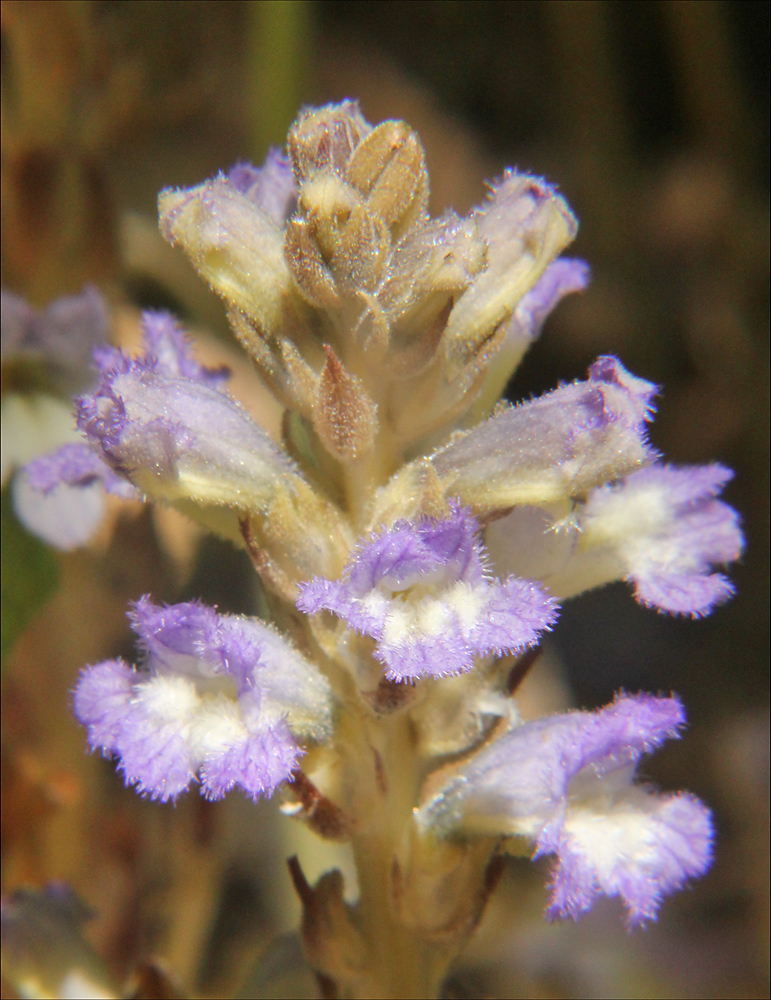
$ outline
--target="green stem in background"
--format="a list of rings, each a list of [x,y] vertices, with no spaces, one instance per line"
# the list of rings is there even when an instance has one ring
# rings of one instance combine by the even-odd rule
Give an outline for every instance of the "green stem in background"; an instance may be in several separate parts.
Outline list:
[[[313,12],[310,0],[253,0],[249,5],[249,46],[246,64],[251,138],[251,153],[255,163],[261,163],[270,145],[284,146],[287,132],[306,96],[306,84],[312,56]]]

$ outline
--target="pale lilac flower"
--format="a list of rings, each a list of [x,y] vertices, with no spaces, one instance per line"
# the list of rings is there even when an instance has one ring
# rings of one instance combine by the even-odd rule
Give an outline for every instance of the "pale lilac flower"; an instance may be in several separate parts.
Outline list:
[[[564,385],[540,397],[515,406],[503,407],[487,420],[454,439],[431,458],[447,493],[458,496],[478,513],[488,513],[518,505],[561,501],[583,494],[592,487],[624,475],[653,461],[657,454],[648,443],[645,424],[651,419],[656,386],[632,375],[614,357],[601,357],[590,367],[587,380]]]
[[[26,527],[54,547],[66,551],[85,545],[92,539],[102,520],[106,510],[105,493],[110,493],[125,499],[138,499],[141,495],[131,484],[111,470],[88,445],[81,443],[64,444],[56,451],[39,457],[26,465],[17,475],[14,481],[14,502],[18,515]]]
[[[502,581],[492,579],[486,567],[486,556],[477,537],[480,527],[468,510],[453,502],[448,519],[413,523],[402,521],[361,543],[338,581],[317,578],[301,586],[298,607],[309,615],[325,609],[345,620],[350,627],[376,639],[376,657],[384,663],[388,678],[408,681],[423,676],[441,677],[471,670],[477,656],[521,651],[536,642],[541,632],[556,620],[556,604],[532,582],[512,577]]]
[[[709,810],[696,798],[686,793],[661,795],[633,781],[638,760],[668,739],[678,738],[686,716],[678,699],[620,695],[613,704],[595,712],[576,712],[548,717],[512,728],[458,768],[457,772],[418,811],[419,826],[445,834],[461,831],[525,837],[535,845],[535,855],[556,854],[549,915],[577,917],[590,908],[597,895],[620,896],[627,908],[630,925],[654,919],[663,897],[680,888],[687,879],[704,874],[711,862],[712,828]]]
[[[249,415],[244,408],[219,388],[226,372],[202,367],[192,357],[187,343],[171,317],[151,313],[144,316],[145,352],[134,360],[109,347],[96,355],[102,379],[93,394],[78,399],[78,425],[106,464],[142,491],[168,500],[191,499],[210,504],[230,503],[245,509],[262,506],[282,475],[293,472],[293,465]]]
[[[743,544],[738,515],[730,506],[714,498],[734,475],[729,469],[715,464],[706,466],[677,468],[658,464],[633,474],[619,484],[608,484],[591,492],[580,519],[587,545],[600,544],[610,545],[623,568],[625,578],[634,584],[635,595],[641,603],[675,614],[706,615],[733,594],[734,586],[724,575],[710,572],[713,564],[724,565],[739,558]]]
[[[24,361],[39,366],[44,385],[48,390],[66,396],[86,387],[93,379],[90,363],[93,348],[106,341],[109,327],[109,317],[106,302],[94,287],[88,285],[81,293],[56,299],[44,310],[36,311],[23,298],[5,290],[1,291],[2,313],[0,348],[3,365]]]
[[[679,468],[657,463],[616,483],[606,484],[590,492],[586,502],[577,505],[565,527],[555,524],[548,509],[521,507],[488,528],[488,541],[495,555],[496,570],[523,574],[542,581],[554,595],[561,599],[613,581],[625,579],[633,585],[639,602],[672,614],[706,615],[733,594],[733,585],[724,575],[712,572],[712,567],[736,560],[742,552],[743,540],[736,511],[716,497],[733,474],[720,464]]]
[[[105,491],[129,500],[141,497],[141,492],[123,475],[113,469],[100,453],[81,439],[77,442],[65,443],[57,450],[41,455],[25,465],[13,484],[15,507],[23,523],[38,536],[59,549],[68,550],[88,543],[98,528],[106,511]],[[190,345],[175,319],[165,312],[146,312],[143,316],[144,355],[140,364],[156,372],[193,381],[212,388],[219,386],[229,375],[227,368],[207,369],[193,358]],[[104,343],[88,346],[98,373],[104,378],[106,374],[131,365],[121,351]]]
[[[244,163],[193,188],[160,193],[160,227],[224,300],[235,332],[286,413],[278,446],[222,388],[224,373],[199,366],[172,318],[146,315],[144,354],[134,359],[108,347],[95,352],[100,384],[78,400],[78,422],[93,452],[64,451],[29,469],[37,489],[122,483],[180,509],[245,544],[279,614],[297,633],[307,660],[271,627],[191,603],[162,608],[140,600],[132,617],[144,654],[138,669],[112,659],[84,671],[74,701],[92,746],[118,758],[127,782],[156,799],[174,799],[196,779],[211,799],[237,785],[255,799],[295,776],[288,809],[325,836],[351,835],[355,851],[390,879],[362,879],[362,912],[389,912],[393,930],[418,939],[438,957],[434,995],[449,961],[481,914],[480,885],[498,843],[523,838],[556,859],[550,914],[576,917],[600,895],[621,896],[632,924],[654,918],[662,898],[709,867],[713,827],[706,807],[688,794],[659,794],[634,781],[638,760],[681,730],[685,716],[677,699],[622,695],[608,708],[521,723],[511,689],[527,663],[501,660],[532,647],[557,618],[557,600],[613,579],[630,579],[640,601],[676,613],[703,614],[731,593],[731,585],[711,568],[740,554],[737,516],[715,497],[729,475],[721,466],[681,470],[661,466],[646,433],[657,388],[612,357],[599,357],[583,379],[516,406],[496,403],[504,384],[557,302],[589,281],[585,263],[556,257],[576,234],[577,221],[560,193],[541,179],[508,170],[471,215],[430,219],[425,155],[416,133],[398,120],[371,127],[353,101],[305,111],[289,132],[289,160],[274,151],[261,169]],[[364,925],[340,924],[329,878],[312,891],[319,935],[304,935],[310,961],[345,995],[401,995],[376,961],[383,950]],[[436,928],[450,929],[442,956]],[[461,875],[455,867],[459,843],[465,858]]]
[[[41,312],[33,309],[20,297],[2,290],[2,353],[3,375],[2,428],[2,480],[14,470],[61,446],[70,468],[80,445],[69,396],[94,382],[91,354],[95,346],[106,339],[109,321],[106,303],[95,288],[88,287],[78,295],[59,298]],[[27,529],[58,548],[71,549],[90,540],[102,519],[105,510],[104,491],[93,475],[75,491],[64,479],[40,493],[23,470],[13,478],[12,494],[15,513]]]
[[[139,670],[115,659],[84,669],[75,692],[75,713],[88,729],[90,747],[117,756],[127,782],[151,797],[164,801],[178,797],[197,777],[203,795],[216,800],[236,785],[253,798],[268,794],[289,777],[302,752],[298,739],[319,740],[328,734],[331,723],[331,696],[327,680],[276,631],[254,620],[224,615],[195,602],[160,608],[144,598],[137,602],[131,621],[146,654]]]

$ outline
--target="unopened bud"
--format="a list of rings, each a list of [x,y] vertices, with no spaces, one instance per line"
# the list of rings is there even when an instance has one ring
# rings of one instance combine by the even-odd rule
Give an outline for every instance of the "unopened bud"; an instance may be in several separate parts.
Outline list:
[[[308,111],[299,118],[290,131],[288,138],[288,148],[297,178],[301,182],[314,175],[317,171],[329,168],[338,172],[343,171],[353,151],[364,136],[371,132],[371,127],[361,114],[357,102],[347,101],[337,105],[328,105],[319,109]]]
[[[366,136],[354,151],[347,168],[347,179],[367,197],[368,207],[382,217],[391,226],[408,214],[410,223],[426,210],[428,196],[428,180],[423,150],[417,135],[403,121],[385,121]]]

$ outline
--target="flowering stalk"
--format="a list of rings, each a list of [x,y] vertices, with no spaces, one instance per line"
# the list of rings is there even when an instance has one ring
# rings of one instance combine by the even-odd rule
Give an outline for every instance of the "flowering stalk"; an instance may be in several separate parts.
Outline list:
[[[654,919],[663,897],[710,866],[712,832],[709,810],[689,794],[662,795],[634,781],[638,759],[681,731],[686,719],[678,698],[620,694],[608,708],[522,722],[513,696],[541,634],[556,623],[559,600],[612,580],[629,579],[640,602],[671,613],[701,616],[732,594],[730,583],[711,566],[737,558],[742,542],[735,512],[715,497],[731,473],[719,466],[677,469],[662,465],[645,436],[656,388],[609,357],[598,358],[584,379],[514,407],[496,399],[555,303],[588,282],[586,264],[557,256],[575,235],[577,223],[561,196],[539,179],[508,171],[470,217],[427,215],[428,177],[418,136],[402,121],[370,126],[353,101],[304,112],[289,132],[288,159],[274,151],[260,170],[243,164],[192,189],[161,192],[161,229],[226,301],[234,331],[285,410],[281,447],[226,393],[222,373],[201,368],[170,316],[146,315],[144,354],[131,359],[112,349],[96,352],[100,384],[78,402],[78,420],[90,450],[38,460],[29,480],[40,484],[119,479],[150,498],[175,507],[248,550],[272,600],[275,624],[220,614],[195,602],[162,608],[143,597],[131,614],[143,654],[138,668],[112,660],[83,671],[74,705],[93,748],[115,756],[128,784],[165,803],[198,781],[203,795],[217,799],[236,786],[253,799],[282,787],[284,809],[325,837],[351,842],[361,884],[358,903],[345,902],[340,872],[329,872],[311,887],[295,859],[289,868],[303,904],[303,948],[329,994],[344,997],[433,997],[480,918],[506,852],[555,856],[548,915],[579,917],[600,894],[621,897],[631,925]]]

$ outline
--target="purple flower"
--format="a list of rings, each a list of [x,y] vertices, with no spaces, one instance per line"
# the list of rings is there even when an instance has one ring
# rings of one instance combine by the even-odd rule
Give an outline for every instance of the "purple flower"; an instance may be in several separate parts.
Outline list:
[[[27,464],[16,477],[13,484],[13,504],[18,517],[28,529],[56,548],[67,551],[88,543],[97,531],[105,513],[104,492],[112,493],[125,499],[137,499],[140,495],[131,484],[111,470],[87,444],[66,444],[54,452],[42,456]]]
[[[33,310],[21,297],[2,291],[2,351],[3,375],[2,430],[2,481],[17,467],[39,459],[46,467],[47,487],[44,494],[24,471],[15,476],[11,487],[14,508],[20,521],[35,534],[60,549],[72,549],[89,541],[101,522],[105,507],[103,491],[96,475],[87,474],[76,490],[52,477],[62,464],[72,468],[84,461],[69,397],[73,391],[82,390],[95,380],[90,356],[95,344],[107,338],[109,319],[106,303],[95,288],[88,287],[78,295],[57,299],[43,311]],[[46,453],[58,447],[58,458],[49,464]],[[93,466],[96,456],[84,459]]]
[[[345,620],[350,627],[377,640],[375,655],[385,664],[387,677],[401,681],[426,676],[440,677],[472,670],[476,656],[520,650],[536,642],[541,631],[550,627],[556,618],[556,605],[534,583],[513,577],[503,581],[493,580],[487,571],[482,547],[476,536],[480,528],[468,510],[452,502],[450,517],[441,521],[400,522],[363,543],[349,561],[339,581],[317,578],[300,586],[299,608],[309,615],[325,609]]]
[[[595,712],[574,712],[526,723],[508,731],[472,757],[418,812],[419,825],[447,834],[454,830],[525,837],[535,844],[535,855],[556,854],[549,915],[579,917],[600,894],[622,897],[632,925],[654,918],[664,896],[680,888],[687,879],[704,874],[711,862],[712,828],[709,810],[696,798],[686,793],[660,795],[633,781],[638,759],[671,738],[677,738],[686,718],[679,700],[643,695],[617,697],[613,704]]]
[[[624,578],[633,584],[639,602],[673,614],[706,615],[733,594],[733,585],[723,574],[711,572],[713,565],[726,564],[738,558],[744,545],[737,512],[716,497],[733,473],[719,464],[678,468],[656,463],[620,481],[593,489],[585,503],[577,506],[564,529],[559,532],[548,511],[534,507],[521,507],[488,528],[488,542],[495,553],[495,569],[526,575],[543,582],[560,599]]]
[[[460,348],[463,354],[471,344],[477,348],[483,339],[502,322],[507,321],[513,310],[557,253],[576,236],[578,223],[563,198],[543,180],[508,170],[500,181],[492,185],[489,201],[474,213],[479,235],[487,244],[486,266],[455,305],[449,318],[446,335],[450,351]]]
[[[637,599],[642,603],[675,614],[706,615],[734,593],[733,585],[724,575],[710,572],[713,564],[724,564],[738,559],[744,542],[735,510],[715,498],[733,475],[730,469],[717,465],[677,468],[658,464],[633,474],[621,483],[607,485],[592,492],[580,517],[580,524],[586,537],[585,545],[603,544],[612,546],[626,579],[633,583]]]
[[[104,491],[126,498],[138,498],[141,494],[125,474],[124,466],[120,462],[110,465],[104,449],[92,437],[92,446],[82,443],[69,443],[28,463],[14,482],[14,506],[21,521],[37,535],[58,548],[68,550],[87,543],[98,529],[105,511]],[[148,312],[143,315],[144,355],[134,363],[119,350],[104,343],[94,348],[93,359],[102,378],[102,386],[128,371],[140,371],[190,384],[214,392],[228,375],[227,369],[209,369],[199,364],[192,355],[190,344],[175,320],[168,313]],[[101,391],[98,387],[93,397],[82,397],[81,403],[88,409],[90,400],[95,423],[109,417],[108,407],[103,400],[96,403]],[[163,419],[166,403],[159,403],[161,412],[148,436],[162,434],[165,428],[175,428],[175,423]],[[174,446],[173,435],[167,446],[170,451]],[[148,441],[146,451],[152,448],[152,442]]]
[[[105,301],[94,287],[87,286],[80,294],[57,299],[44,310],[36,312],[23,298],[2,290],[2,326],[1,349],[3,366],[23,361],[39,364],[50,385],[66,396],[85,387],[93,380],[90,363],[92,348],[108,339],[109,317]]]
[[[645,425],[651,417],[656,386],[630,374],[616,358],[602,356],[590,367],[587,380],[564,385],[545,395],[514,407],[503,408],[474,429],[456,437],[431,458],[447,494],[457,495],[476,512],[489,512],[523,504],[539,504],[565,500],[585,494],[590,488],[624,475],[654,460],[655,453],[648,443]]]
[[[191,500],[211,504],[228,504],[247,509],[259,508],[270,498],[280,477],[295,470],[291,462],[239,404],[218,388],[226,373],[202,367],[192,358],[187,342],[170,316],[151,312],[144,317],[145,353],[135,360],[109,347],[97,352],[96,359],[102,378],[94,393],[77,399],[78,425],[106,463],[142,491],[166,500]]]
[[[254,620],[224,615],[195,602],[160,608],[144,597],[136,605],[131,619],[145,654],[143,665],[137,670],[116,659],[84,669],[75,692],[75,713],[87,728],[90,747],[117,756],[128,784],[136,785],[140,792],[164,801],[178,797],[197,776],[204,795],[215,800],[237,785],[253,798],[271,794],[275,787],[289,777],[302,751],[297,739],[320,740],[328,734],[331,724],[331,696],[327,680],[276,631]]]
[[[88,543],[93,537],[101,524],[105,511],[105,492],[127,499],[139,499],[140,494],[131,484],[112,470],[87,444],[65,444],[56,451],[42,456],[27,464],[15,478],[13,486],[13,503],[18,517],[27,528],[47,542],[60,550],[68,551]]]

